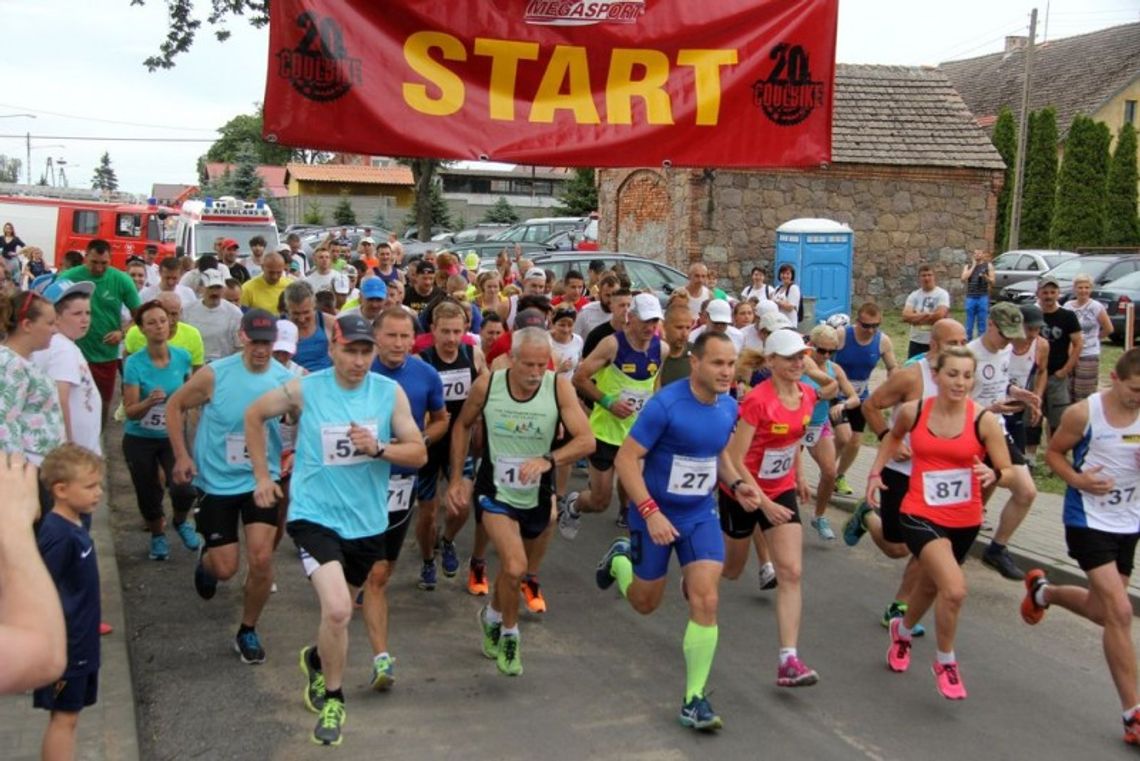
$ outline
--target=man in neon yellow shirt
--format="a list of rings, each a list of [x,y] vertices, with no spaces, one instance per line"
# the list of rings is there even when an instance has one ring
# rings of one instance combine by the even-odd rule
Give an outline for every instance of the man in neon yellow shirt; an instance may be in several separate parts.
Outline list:
[[[281,314],[278,306],[280,297],[287,285],[292,282],[292,278],[284,275],[285,269],[285,259],[278,253],[266,253],[262,259],[262,273],[242,284],[241,307],[263,309],[273,314]]]
[[[190,355],[193,370],[198,370],[205,362],[205,352],[204,345],[200,332],[191,325],[180,321],[181,311],[181,301],[175,292],[162,292],[155,300],[159,302],[167,313],[170,327],[169,344],[185,349]],[[135,324],[127,332],[124,343],[126,354],[130,355],[146,347],[146,338]]]

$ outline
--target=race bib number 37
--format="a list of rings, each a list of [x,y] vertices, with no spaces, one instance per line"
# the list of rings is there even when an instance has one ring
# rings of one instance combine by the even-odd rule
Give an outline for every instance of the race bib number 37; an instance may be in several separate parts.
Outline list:
[[[716,472],[717,464],[715,458],[696,458],[673,455],[667,490],[669,494],[680,496],[706,496],[712,493],[716,482]]]
[[[941,507],[969,502],[972,497],[972,471],[968,468],[927,471],[923,474],[923,484],[925,503],[931,507]]]
[[[369,462],[373,459],[364,452],[355,448],[350,438],[348,425],[324,425],[320,428],[322,445],[322,462],[327,466],[344,466]],[[373,436],[377,436],[377,427],[374,423],[361,426],[370,432]]]

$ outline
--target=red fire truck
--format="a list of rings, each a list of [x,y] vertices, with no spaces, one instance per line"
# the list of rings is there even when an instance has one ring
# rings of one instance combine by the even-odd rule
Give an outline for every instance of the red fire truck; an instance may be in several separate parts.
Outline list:
[[[16,233],[26,244],[40,247],[48,264],[54,267],[60,263],[65,252],[72,249],[83,250],[92,239],[102,238],[111,244],[113,266],[124,269],[128,258],[133,255],[142,256],[146,245],[153,244],[159,247],[159,260],[174,255],[174,244],[165,240],[165,219],[177,216],[177,210],[159,206],[152,200],[146,204],[117,203],[36,196],[0,195],[0,225],[11,222]]]

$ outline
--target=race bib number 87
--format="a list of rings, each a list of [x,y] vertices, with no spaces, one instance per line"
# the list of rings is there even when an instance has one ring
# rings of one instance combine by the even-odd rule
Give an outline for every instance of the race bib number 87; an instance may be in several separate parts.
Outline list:
[[[354,447],[350,438],[348,425],[322,425],[320,430],[322,443],[322,462],[327,466],[344,466],[369,462],[373,459],[364,452]],[[373,424],[366,424],[361,426],[370,432],[373,436],[377,436],[377,426]]]
[[[924,500],[929,507],[941,507],[969,502],[972,497],[972,471],[968,468],[928,471],[923,473]]]

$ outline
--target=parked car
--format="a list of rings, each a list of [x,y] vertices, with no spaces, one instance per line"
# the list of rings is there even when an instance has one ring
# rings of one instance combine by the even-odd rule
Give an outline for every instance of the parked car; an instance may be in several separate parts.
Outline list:
[[[1140,270],[1138,270],[1106,283],[1092,291],[1092,298],[1102,303],[1106,308],[1107,313],[1113,326],[1113,331],[1110,337],[1114,343],[1122,344],[1125,337],[1126,310],[1129,303],[1135,304],[1134,309],[1140,310]]]
[[[445,251],[456,254],[463,261],[469,253],[476,253],[482,259],[490,258],[492,262],[501,250],[507,250],[513,253],[516,243],[490,240],[462,244],[455,244],[439,248],[438,251]],[[550,248],[542,243],[528,242],[517,242],[524,255],[531,259],[533,254],[549,252]]]
[[[301,231],[297,231],[301,238],[302,249],[310,259],[315,248],[331,233],[337,237],[344,236],[348,240],[351,250],[355,251],[361,239],[367,236],[372,237],[376,243],[387,240],[390,231],[379,227],[371,226],[330,226]]]
[[[992,295],[997,297],[1002,289],[1014,283],[1032,279],[1067,260],[1079,256],[1073,252],[1053,250],[1013,250],[1002,254],[994,260],[995,280],[992,290]]]
[[[1088,273],[1094,279],[1094,289],[1140,269],[1140,255],[1089,255],[1066,260],[1045,273],[1057,279],[1061,287],[1061,304],[1072,297],[1072,280],[1080,273]],[[1000,300],[1011,301],[1018,304],[1030,303],[1035,300],[1038,278],[1019,282],[1001,289]]]
[[[688,275],[662,262],[628,253],[596,251],[578,251],[576,252],[553,252],[537,254],[531,258],[535,265],[545,270],[552,270],[560,280],[572,269],[586,275],[590,260],[602,259],[610,267],[620,263],[630,278],[633,290],[653,291],[664,301],[675,289],[683,287],[688,281]]]
[[[593,221],[596,231],[596,219],[588,217],[556,217],[532,218],[517,224],[492,236],[489,240],[505,242],[526,242],[539,243],[557,233],[565,231],[575,231],[582,233]]]
[[[418,241],[418,226],[412,225],[406,230],[401,238],[402,241]],[[431,235],[434,241],[435,236],[451,232],[449,229],[438,225],[433,225],[431,229]]]

